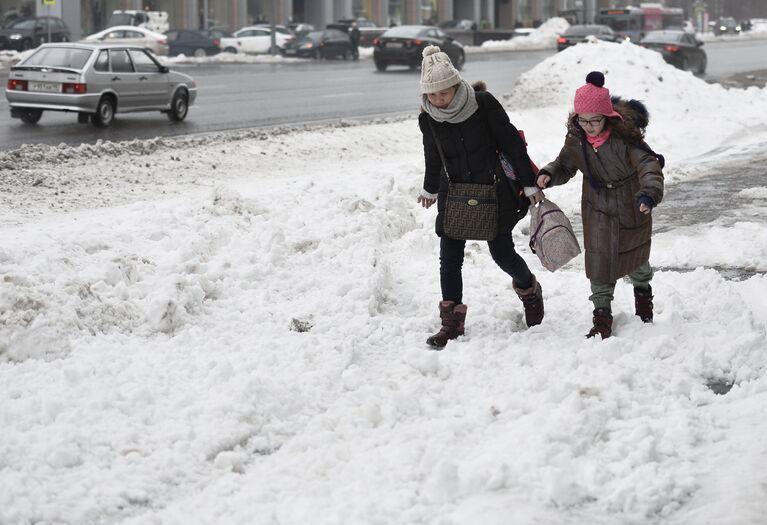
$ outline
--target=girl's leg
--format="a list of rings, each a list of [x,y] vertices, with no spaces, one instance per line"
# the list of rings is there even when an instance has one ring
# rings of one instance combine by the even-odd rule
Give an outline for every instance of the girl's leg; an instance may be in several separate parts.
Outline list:
[[[654,271],[649,261],[644,263],[634,271],[629,274],[628,276],[635,289],[639,289],[643,291],[650,289],[650,281],[653,279]]]
[[[611,311],[611,304],[614,298],[614,291],[616,283],[615,281],[609,282],[601,282],[590,279],[592,295],[589,298],[594,305],[594,309],[604,308]]]
[[[442,235],[440,242],[440,276],[442,295],[443,301],[451,301],[461,305],[462,302],[462,266],[464,258],[464,253],[465,241],[452,239]]]

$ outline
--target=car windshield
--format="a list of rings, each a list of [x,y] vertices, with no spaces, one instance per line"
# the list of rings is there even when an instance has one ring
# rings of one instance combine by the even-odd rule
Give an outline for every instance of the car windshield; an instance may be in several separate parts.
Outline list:
[[[579,36],[598,35],[602,33],[601,26],[571,26],[565,31],[564,36]]]
[[[660,43],[677,42],[681,41],[683,33],[679,33],[662,31],[655,31],[653,32],[649,32],[644,38],[641,42],[648,43]]]
[[[8,25],[7,27],[13,29],[33,29],[35,26],[35,19],[20,19],[22,20],[17,20]]]
[[[133,15],[128,13],[113,13],[109,20],[109,26],[126,25],[133,25]]]
[[[310,42],[317,42],[321,40],[323,32],[321,31],[315,31],[307,34],[303,36],[300,40],[301,43]]]
[[[419,26],[398,26],[388,29],[381,37],[406,38],[411,38],[419,36],[423,30],[423,28]]]
[[[90,49],[51,47],[37,49],[38,50],[23,62],[23,66],[43,66],[68,68],[81,70],[92,53]]]

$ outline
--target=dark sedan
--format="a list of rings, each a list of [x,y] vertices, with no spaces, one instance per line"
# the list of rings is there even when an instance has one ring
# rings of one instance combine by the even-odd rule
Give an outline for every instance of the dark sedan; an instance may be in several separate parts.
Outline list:
[[[61,19],[56,17],[39,17],[35,18],[25,18],[15,19],[0,31],[0,49],[14,49],[20,51],[34,48],[45,42],[67,42],[71,40],[70,31]]]
[[[373,56],[376,68],[380,71],[385,71],[389,65],[404,65],[414,69],[420,68],[423,49],[430,45],[436,45],[449,56],[456,69],[461,70],[465,62],[465,55],[463,46],[438,27],[428,26],[405,25],[391,28],[374,40]]]
[[[349,36],[342,31],[335,29],[327,29],[323,31],[313,31],[296,40],[286,43],[283,53],[286,57],[299,57],[320,59],[341,58],[347,60],[353,56],[352,45]]]
[[[557,44],[557,50],[560,51],[572,46],[586,41],[591,37],[606,41],[615,42],[616,37],[613,31],[608,25],[571,25],[562,35],[558,37]]]
[[[216,54],[220,52],[220,37],[214,37],[210,31],[198,30],[171,30],[166,33],[169,48],[168,55],[173,56],[181,55],[198,57],[198,58]]]
[[[707,55],[702,48],[703,42],[697,40],[693,34],[680,31],[663,30],[665,31],[651,31],[641,40],[640,45],[649,49],[660,52],[667,63],[684,70],[692,70],[704,75],[707,65]]]

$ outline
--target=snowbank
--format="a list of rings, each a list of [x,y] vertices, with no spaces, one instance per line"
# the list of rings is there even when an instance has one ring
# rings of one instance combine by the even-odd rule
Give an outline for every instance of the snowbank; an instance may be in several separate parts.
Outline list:
[[[498,41],[489,41],[483,42],[481,48],[484,50],[505,51],[547,49],[551,49],[556,48],[556,40],[558,36],[568,28],[570,24],[564,18],[554,17],[545,22],[528,35],[516,37],[508,40]]]
[[[767,513],[764,495],[767,421],[767,231],[764,227],[765,181],[756,177],[737,197],[735,220],[669,225],[655,236],[653,257],[664,264],[654,279],[656,322],[646,326],[634,316],[631,287],[620,282],[616,290],[614,337],[605,341],[585,340],[591,310],[581,256],[557,273],[545,273],[525,245],[526,220],[514,232],[519,250],[542,281],[547,313],[543,325],[527,330],[510,280],[495,267],[483,243],[467,242],[464,269],[467,335],[440,352],[426,351],[423,340],[437,325],[438,242],[433,232],[434,210],[422,210],[414,201],[422,182],[423,158],[415,97],[412,119],[319,128],[249,131],[76,147],[30,146],[0,155],[0,399],[0,523],[249,524],[554,523],[563,524],[724,523],[757,525]],[[674,188],[728,167],[732,156],[763,147],[767,118],[758,99],[765,90],[708,90],[705,83],[631,47],[598,45],[578,47],[550,58],[522,78],[508,102],[512,120],[526,130],[534,158],[541,164],[559,152],[571,95],[598,59],[613,92],[645,99],[653,113],[650,140],[669,160],[668,206],[673,206]],[[570,212],[577,225],[578,181],[547,193]],[[738,141],[728,140],[731,113],[744,116]],[[751,268],[751,276],[733,279],[716,267]],[[693,117],[704,95],[710,126]],[[710,385],[733,387],[726,395],[716,395]]]

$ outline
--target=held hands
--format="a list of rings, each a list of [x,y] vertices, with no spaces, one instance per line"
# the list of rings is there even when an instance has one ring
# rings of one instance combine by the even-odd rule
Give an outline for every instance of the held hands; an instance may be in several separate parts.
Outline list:
[[[530,201],[531,205],[535,206],[537,204],[542,201],[545,197],[544,192],[539,190],[539,191],[533,194],[528,196],[528,198]]]
[[[542,175],[539,175],[536,181],[537,186],[541,188],[546,188],[549,183],[551,179],[550,175],[544,174],[540,174]]]
[[[417,202],[421,204],[422,206],[423,207],[427,209],[431,207],[436,201],[436,199],[433,199],[419,195],[417,199]]]

